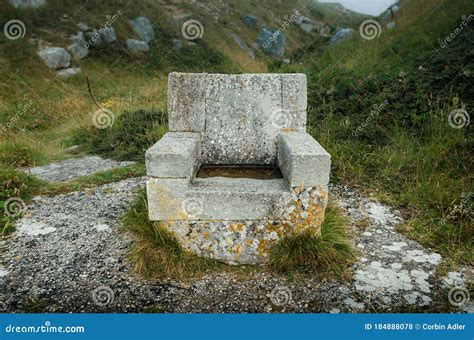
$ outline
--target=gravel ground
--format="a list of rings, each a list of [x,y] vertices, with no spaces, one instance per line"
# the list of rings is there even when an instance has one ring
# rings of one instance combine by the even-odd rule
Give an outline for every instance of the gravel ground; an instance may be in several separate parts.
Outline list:
[[[352,279],[327,281],[314,277],[295,282],[263,271],[254,271],[247,275],[231,272],[216,272],[188,282],[165,281],[157,282],[140,279],[130,269],[126,254],[131,242],[131,237],[119,229],[120,217],[139,189],[144,186],[145,178],[135,178],[101,186],[89,191],[64,194],[52,197],[38,196],[28,206],[25,216],[16,223],[17,230],[11,237],[0,242],[3,250],[0,269],[0,312],[138,312],[146,310],[160,312],[405,312],[445,311],[448,306],[454,312],[473,312],[472,303],[466,302],[468,292],[463,288],[465,279],[472,280],[472,270],[465,269],[459,272],[452,272],[445,278],[437,278],[434,273],[442,258],[396,232],[395,225],[403,221],[401,215],[387,207],[363,197],[354,190],[343,186],[332,186],[330,191],[351,219],[356,233],[354,244],[360,254],[354,266]],[[449,286],[456,286],[450,296],[453,303],[463,304],[460,308],[450,306],[448,296]],[[357,229],[354,225],[362,219],[368,222],[364,230]]]

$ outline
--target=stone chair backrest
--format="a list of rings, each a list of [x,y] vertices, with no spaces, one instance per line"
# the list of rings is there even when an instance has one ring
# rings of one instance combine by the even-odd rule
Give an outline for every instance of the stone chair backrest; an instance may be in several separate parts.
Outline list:
[[[201,134],[201,160],[203,164],[277,164],[277,136],[283,131],[306,131],[306,117],[307,97],[306,74],[240,74],[170,73],[168,80],[168,110],[169,130],[175,132],[196,132]]]

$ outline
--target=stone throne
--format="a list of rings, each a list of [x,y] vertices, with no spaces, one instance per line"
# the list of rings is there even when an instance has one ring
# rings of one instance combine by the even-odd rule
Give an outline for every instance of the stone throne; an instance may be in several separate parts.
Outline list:
[[[327,202],[327,187],[330,169],[330,156],[306,131],[306,109],[307,105],[306,78],[305,74],[241,74],[237,75],[211,74],[171,73],[168,80],[168,106],[169,132],[146,152],[147,190],[149,217],[151,221],[162,221],[162,225],[174,234],[184,248],[199,255],[214,258],[231,264],[264,262],[271,252],[271,248],[280,238],[307,230],[319,234]]]

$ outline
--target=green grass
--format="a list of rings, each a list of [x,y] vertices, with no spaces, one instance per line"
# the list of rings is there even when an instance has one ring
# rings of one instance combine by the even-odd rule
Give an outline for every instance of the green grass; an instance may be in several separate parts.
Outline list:
[[[357,36],[331,47],[317,48],[305,54],[294,53],[301,64],[279,69],[285,72],[303,71],[308,75],[309,132],[332,154],[332,180],[356,186],[364,191],[374,193],[382,200],[402,210],[410,220],[399,228],[402,232],[442,255],[452,265],[473,263],[474,211],[472,199],[466,199],[474,190],[472,173],[474,140],[471,126],[460,129],[452,129],[448,123],[449,112],[454,109],[464,108],[472,115],[474,92],[472,85],[474,70],[472,43],[474,36],[474,30],[470,24],[445,49],[440,49],[438,39],[442,40],[461,24],[461,16],[474,10],[473,2],[463,1],[450,2],[434,0],[405,1],[401,5],[402,11],[398,17],[397,28],[391,31],[385,29],[380,37],[371,41],[366,41]]]
[[[304,234],[288,236],[280,240],[273,248],[268,265],[271,270],[278,273],[288,275],[301,274],[306,275],[311,274],[315,274],[340,277],[344,275],[355,258],[355,254],[350,240],[351,234],[347,218],[338,207],[330,201],[325,213],[325,219],[321,226],[321,235],[317,236],[310,232],[304,232]]]
[[[158,223],[149,221],[147,213],[148,212],[145,192],[143,190],[137,199],[123,218],[124,228],[133,234],[135,241],[132,246],[129,255],[135,271],[146,278],[177,279],[184,279],[199,276],[211,270],[220,269],[223,265],[214,260],[202,258],[184,251],[174,236],[162,226]]]

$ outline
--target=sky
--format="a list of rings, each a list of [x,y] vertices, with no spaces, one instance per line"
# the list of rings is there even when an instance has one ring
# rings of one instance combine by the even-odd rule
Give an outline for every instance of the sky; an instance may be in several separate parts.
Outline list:
[[[354,11],[361,13],[373,15],[379,15],[391,5],[396,1],[394,0],[320,0],[320,2],[337,2],[341,4],[348,9]]]

